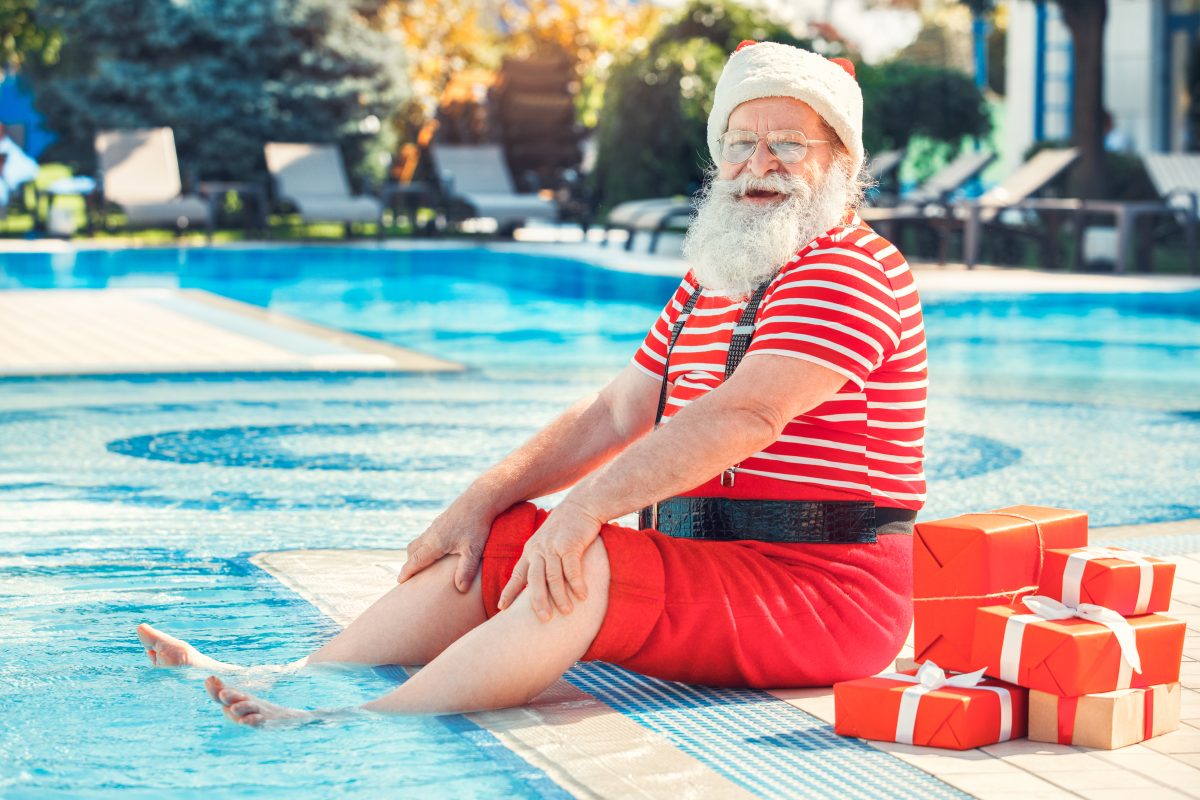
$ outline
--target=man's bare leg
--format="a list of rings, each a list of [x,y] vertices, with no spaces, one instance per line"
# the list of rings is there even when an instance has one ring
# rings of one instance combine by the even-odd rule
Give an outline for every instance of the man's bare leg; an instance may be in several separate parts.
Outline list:
[[[208,657],[186,642],[145,624],[139,626],[137,633],[152,663],[158,666],[191,666],[215,672],[233,672],[246,669],[292,669],[311,664],[336,662],[371,665],[390,664],[423,664],[433,659],[452,642],[485,620],[480,580],[477,576],[468,592],[459,592],[452,583],[457,557],[447,556],[403,584],[394,587],[328,643],[306,658],[288,665],[251,668],[231,664]]]
[[[570,615],[557,614],[548,622],[540,621],[523,593],[512,606],[461,636],[429,662],[427,666],[392,692],[362,707],[368,711],[423,714],[459,713],[524,705],[548,687],[585,653],[599,630],[608,607],[609,563],[602,541],[598,539],[587,549],[583,560],[588,599],[576,602]],[[245,724],[257,725],[273,722],[303,721],[327,716],[329,712],[303,712],[272,704],[229,686],[214,675],[205,682],[209,692],[230,719]]]

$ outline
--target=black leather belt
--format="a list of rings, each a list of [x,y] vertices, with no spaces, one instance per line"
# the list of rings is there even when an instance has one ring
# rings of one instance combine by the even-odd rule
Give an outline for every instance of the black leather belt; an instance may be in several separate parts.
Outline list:
[[[639,527],[652,528],[672,537],[723,541],[750,540],[785,543],[873,543],[878,533],[910,533],[917,512],[901,508],[877,507],[870,501],[821,501],[745,500],[711,497],[673,497],[642,510],[639,515]]]

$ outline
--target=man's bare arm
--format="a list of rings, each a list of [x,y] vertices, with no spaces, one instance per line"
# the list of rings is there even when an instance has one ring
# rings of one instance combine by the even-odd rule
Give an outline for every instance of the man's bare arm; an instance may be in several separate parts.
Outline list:
[[[762,354],[746,359],[726,383],[682,409],[665,425],[636,442],[580,483],[565,499],[564,504],[578,504],[586,513],[604,522],[662,499],[691,489],[777,440],[787,422],[831,398],[846,381],[846,376],[810,362],[779,355]]]
[[[468,491],[498,513],[518,502],[544,496],[571,486],[603,464],[652,427],[659,386],[631,363],[598,393],[578,402],[542,429],[524,444],[475,480]]]
[[[543,496],[573,485],[651,428],[660,385],[631,363],[598,393],[575,404],[512,453],[481,475],[408,548],[408,558],[399,576],[401,583],[449,553],[461,556],[454,580],[460,591],[466,591],[474,577],[493,518],[517,502]]]

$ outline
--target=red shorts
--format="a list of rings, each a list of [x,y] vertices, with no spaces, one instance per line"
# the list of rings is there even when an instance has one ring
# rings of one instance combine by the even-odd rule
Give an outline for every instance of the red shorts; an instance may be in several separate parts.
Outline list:
[[[708,685],[765,688],[819,686],[878,673],[898,654],[910,627],[912,612],[912,560],[910,535],[882,535],[875,544],[774,544],[756,541],[716,542],[672,538],[653,530],[639,530],[608,524],[600,530],[610,564],[609,602],[605,619],[583,660],[604,660],[656,678]],[[524,502],[497,517],[482,557],[482,589],[487,616],[496,614],[499,597],[522,553],[523,546],[549,513]]]

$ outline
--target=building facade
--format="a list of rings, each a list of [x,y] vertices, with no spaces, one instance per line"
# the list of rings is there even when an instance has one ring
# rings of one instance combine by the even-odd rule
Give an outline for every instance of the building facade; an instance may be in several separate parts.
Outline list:
[[[1114,121],[1109,146],[1134,152],[1180,152],[1200,149],[1189,115],[1200,111],[1193,108],[1192,85],[1200,62],[1200,0],[1109,0],[1105,37],[1105,106]],[[1071,37],[1053,0],[1009,0],[1009,23],[1006,54],[1007,114],[1002,151],[1006,168],[1015,167],[1035,141],[1070,139],[1073,81]]]

